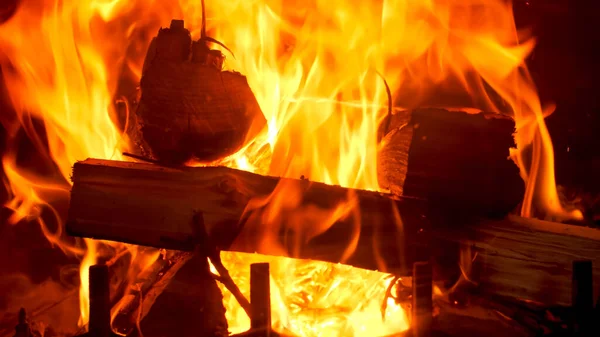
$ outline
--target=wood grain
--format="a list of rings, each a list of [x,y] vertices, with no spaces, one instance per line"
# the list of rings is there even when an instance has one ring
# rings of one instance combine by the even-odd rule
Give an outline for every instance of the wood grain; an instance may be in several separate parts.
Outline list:
[[[166,163],[180,164],[194,157],[203,161],[211,161],[230,155],[238,150],[248,141],[257,135],[267,123],[245,76],[236,72],[222,70],[220,66],[205,61],[206,57],[195,57],[198,48],[192,48],[191,33],[180,24],[161,29],[150,45],[146,58],[140,83],[141,97],[132,122],[136,126],[131,128],[131,138],[137,142],[142,153]]]

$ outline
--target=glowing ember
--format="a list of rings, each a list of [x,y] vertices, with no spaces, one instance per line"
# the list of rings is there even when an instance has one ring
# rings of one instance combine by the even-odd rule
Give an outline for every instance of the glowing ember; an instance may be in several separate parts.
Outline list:
[[[390,299],[384,320],[381,309],[387,287],[392,280],[388,274],[355,268],[344,265],[251,254],[223,252],[222,257],[223,262],[246,297],[249,298],[250,292],[249,285],[250,263],[269,262],[271,270],[271,303],[274,329],[283,333],[287,332],[297,336],[349,336],[362,334],[366,332],[375,336],[391,335],[408,329],[409,319],[403,308]],[[227,319],[232,333],[244,332],[250,328],[250,321],[236,299],[222,286]]]
[[[288,1],[244,1],[208,2],[208,28],[212,35],[227,44],[237,56],[226,61],[226,65],[246,75],[269,124],[256,142],[220,164],[261,173],[298,178],[302,175],[312,180],[349,187],[377,190],[376,162],[377,158],[376,129],[386,112],[387,96],[378,72],[384,75],[393,92],[399,92],[399,104],[406,107],[432,105],[441,90],[469,99],[461,103],[462,107],[501,112],[500,104],[488,94],[490,87],[507,104],[517,123],[517,147],[511,153],[528,185],[521,214],[529,217],[536,209],[558,218],[579,218],[580,212],[565,210],[559,203],[554,180],[553,148],[543,119],[552,109],[543,110],[524,61],[535,43],[516,31],[511,5],[502,0],[353,2],[338,0]],[[139,82],[142,62],[151,37],[174,18],[184,19],[194,38],[199,36],[201,17],[200,1],[60,1],[24,1],[10,20],[0,26],[0,55],[6,88],[18,116],[8,124],[9,150],[2,159],[12,199],[7,206],[14,210],[13,223],[29,216],[37,220],[48,239],[69,254],[82,258],[81,324],[87,323],[86,271],[99,256],[108,257],[127,249],[134,253],[137,248],[116,243],[67,240],[60,229],[52,232],[38,214],[56,201],[68,198],[68,179],[74,162],[88,158],[122,159],[121,152],[127,150],[129,140],[121,132],[113,102],[120,82]],[[387,284],[384,275],[316,262],[295,262],[273,258],[275,311],[277,326],[305,335],[327,335],[329,331],[380,334],[407,329],[403,311],[397,306],[389,323],[382,323],[376,300]],[[20,128],[26,131],[50,167],[57,166],[62,176],[56,179],[19,168],[13,139]],[[243,273],[252,257],[227,254],[227,260],[234,273]],[[242,330],[248,319],[232,308],[228,318],[231,326]],[[146,258],[134,259],[130,270],[141,271],[148,262]],[[31,120],[43,120],[45,135],[38,132]],[[338,208],[331,210],[329,221],[346,213]],[[64,215],[53,212],[60,223]],[[237,278],[243,285],[245,275]]]

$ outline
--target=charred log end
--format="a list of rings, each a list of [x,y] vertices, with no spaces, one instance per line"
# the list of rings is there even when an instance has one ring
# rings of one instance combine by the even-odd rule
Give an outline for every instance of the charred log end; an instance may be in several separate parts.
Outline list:
[[[383,188],[389,188],[392,193],[416,197],[425,198],[433,205],[455,209],[468,210],[487,215],[500,216],[510,212],[521,202],[525,187],[518,168],[509,158],[509,149],[515,146],[513,135],[515,131],[514,120],[507,118],[492,118],[487,114],[474,114],[436,109],[419,109],[411,112],[410,119],[405,116],[393,117],[389,133],[384,138],[384,145],[379,156],[379,182]]]
[[[191,49],[192,41],[190,33],[187,29],[184,28],[184,20],[172,20],[171,24],[169,28],[161,28],[156,38],[156,56],[158,60],[167,61],[181,62],[189,60]]]
[[[255,97],[245,77],[238,73],[221,70],[224,57],[220,51],[208,49],[204,41],[192,42],[189,31],[183,28],[183,22],[174,20],[169,28],[161,29],[149,48],[144,65],[143,73],[140,85],[141,89],[140,102],[136,110],[136,118],[130,118],[131,122],[137,125],[130,127],[130,137],[140,148],[139,153],[168,165],[181,165],[193,157],[204,162],[210,162],[233,154],[254,138],[266,126],[266,121]]]

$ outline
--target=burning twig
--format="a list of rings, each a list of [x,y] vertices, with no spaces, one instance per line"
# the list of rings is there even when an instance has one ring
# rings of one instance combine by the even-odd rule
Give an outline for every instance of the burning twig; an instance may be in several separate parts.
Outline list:
[[[213,277],[224,285],[233,295],[250,318],[251,316],[251,306],[249,302],[242,293],[231,277],[228,271],[223,264],[220,256],[220,252],[216,246],[209,240],[204,223],[204,219],[202,213],[198,212],[194,216],[192,221],[193,231],[195,235],[197,244],[196,247],[196,252],[200,253],[204,256],[208,257],[217,271],[219,275],[213,275]]]
[[[205,4],[205,0],[201,0],[202,17],[201,36],[198,42],[202,43],[206,46],[206,50],[210,52],[210,49],[208,45],[208,42],[216,43],[228,51],[235,58],[234,54],[226,45],[219,41],[211,37],[207,36],[206,29],[206,17]]]
[[[161,161],[156,160],[140,155],[138,155],[126,152],[122,152],[123,156],[129,157],[137,160],[141,161],[158,165],[164,165],[164,163],[159,162]]]
[[[391,91],[389,86],[386,80],[383,75],[379,72],[377,70],[377,73],[382,79],[384,83],[388,100],[388,110],[387,115],[385,121],[385,125],[381,130],[380,128],[380,133],[379,140],[381,141],[384,137],[390,130],[389,129],[391,124],[393,107]]]
[[[381,309],[382,319],[385,323],[385,317],[387,309],[388,303],[388,299],[391,298],[398,304],[405,302],[411,299],[412,295],[410,292],[411,289],[409,287],[405,287],[401,282],[402,278],[398,276],[393,276],[391,281],[387,288],[382,302]],[[397,287],[396,296],[392,295],[393,287],[395,286]]]

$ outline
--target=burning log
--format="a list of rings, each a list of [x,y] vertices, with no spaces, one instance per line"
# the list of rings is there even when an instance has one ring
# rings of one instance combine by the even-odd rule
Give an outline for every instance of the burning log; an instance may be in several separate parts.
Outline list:
[[[161,29],[150,45],[143,68],[141,83],[141,98],[135,114],[130,122],[132,126],[128,132],[133,140],[139,147],[142,154],[168,164],[180,164],[194,157],[203,161],[211,161],[234,153],[261,130],[266,121],[245,77],[238,73],[229,71],[222,71],[224,56],[219,50],[209,50],[207,43],[216,41],[203,35],[199,40],[192,43],[190,34],[181,20],[172,20],[170,28]]]
[[[597,229],[512,216],[499,220],[468,218],[456,216],[451,219],[431,219],[434,235],[444,239],[459,242],[471,249],[470,257],[472,261],[471,272],[465,277],[483,293],[495,294],[547,304],[571,306],[573,260],[589,260],[593,262],[594,289],[600,289],[600,230]],[[443,226],[441,221],[450,221]]]
[[[411,275],[407,267],[417,260],[417,251],[425,250],[434,257],[434,274],[444,267],[451,271],[458,260],[453,258],[452,243],[473,247],[475,253],[471,280],[479,285],[481,291],[534,300],[545,303],[571,304],[571,272],[573,258],[594,260],[595,287],[600,286],[600,230],[509,216],[499,221],[426,210],[421,202],[409,199],[393,199],[374,192],[358,191],[301,180],[267,177],[223,167],[181,168],[168,168],[142,163],[132,163],[96,160],[86,160],[75,165],[73,177],[74,183],[67,227],[70,234],[182,250],[193,250],[194,233],[190,223],[196,211],[202,212],[209,237],[222,250],[283,254],[281,250],[273,252],[262,246],[260,239],[266,234],[251,226],[252,213],[260,218],[260,209],[244,213],[249,202],[271,195],[279,183],[302,188],[302,201],[297,207],[304,213],[308,204],[330,210],[347,200],[349,194],[355,193],[360,210],[358,219],[343,219],[303,245],[302,250],[296,251],[287,244],[291,236],[282,229],[276,233],[277,240],[290,256],[340,263],[353,233],[360,234],[354,254],[342,262],[359,267],[381,270],[384,262],[388,271],[400,275]],[[425,236],[428,232],[436,244],[426,245]],[[360,220],[360,227],[354,227],[354,220]]]
[[[424,242],[428,227],[424,206],[420,201],[408,199],[393,199],[379,193],[349,189],[301,180],[267,177],[224,167],[180,168],[169,168],[143,163],[134,163],[90,159],[74,164],[73,185],[67,228],[72,235],[84,236],[178,250],[193,250],[195,241],[192,220],[197,211],[202,213],[209,238],[218,249],[235,251],[273,253],[261,240],[272,233],[274,245],[286,250],[289,256],[335,262],[344,262],[351,265],[371,269],[384,269],[402,275],[410,275],[410,266],[416,259],[416,251]],[[327,220],[340,204],[349,203],[353,212],[335,222],[329,229],[318,230],[310,242],[304,232],[294,232],[292,227],[283,228],[284,223],[295,220],[282,216],[280,223],[269,225],[282,226],[280,231],[273,233],[260,222],[268,212],[269,201],[255,209],[247,209],[250,201],[263,201],[283,186],[289,189],[278,192],[282,197],[293,199],[296,191],[300,199],[293,209],[296,215],[319,212],[324,213],[323,221]],[[346,258],[348,246],[355,248],[352,257]],[[298,241],[302,247],[298,250]]]
[[[379,133],[383,146],[378,159],[378,175],[380,186],[397,195],[425,198],[431,202],[454,208],[459,208],[481,213],[505,215],[519,204],[524,194],[524,183],[520,176],[518,167],[509,159],[509,148],[515,147],[513,136],[515,124],[512,119],[494,114],[475,114],[437,109],[419,109],[408,112],[400,112],[387,118],[381,125]]]

